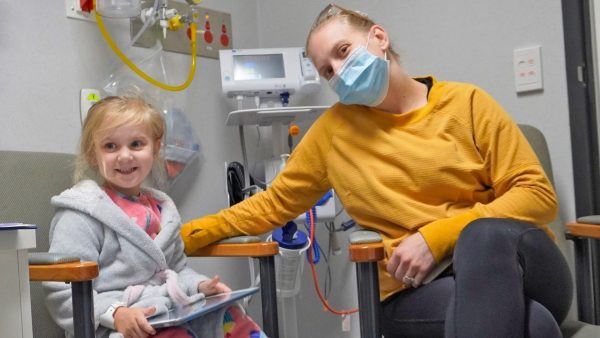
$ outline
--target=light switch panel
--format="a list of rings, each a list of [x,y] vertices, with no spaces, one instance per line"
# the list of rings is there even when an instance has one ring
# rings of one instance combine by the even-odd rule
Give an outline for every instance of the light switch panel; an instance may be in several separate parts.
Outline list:
[[[526,48],[514,50],[514,72],[516,91],[518,93],[543,89],[543,85],[541,61],[541,46],[534,46]]]

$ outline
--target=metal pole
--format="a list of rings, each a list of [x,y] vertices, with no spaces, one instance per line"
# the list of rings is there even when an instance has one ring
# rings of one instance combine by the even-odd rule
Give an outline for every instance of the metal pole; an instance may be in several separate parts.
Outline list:
[[[93,295],[92,281],[85,281],[81,282],[72,282],[72,302],[73,310],[74,332],[76,338],[95,338],[95,333]]]
[[[261,282],[261,296],[263,320],[263,329],[266,335],[271,338],[278,338],[279,336],[277,309],[277,296],[275,276],[275,267],[274,256],[267,256],[265,257],[259,257]]]
[[[360,338],[381,338],[381,333],[380,320],[381,304],[379,300],[379,295],[378,272],[377,262],[362,262],[356,263],[357,271],[358,298],[359,306]]]
[[[590,240],[586,238],[570,237],[569,239],[573,240],[575,255],[575,267],[578,314],[578,319],[584,322],[594,324],[595,320],[594,310],[594,296],[592,282],[592,273],[590,265],[591,252],[590,247]]]

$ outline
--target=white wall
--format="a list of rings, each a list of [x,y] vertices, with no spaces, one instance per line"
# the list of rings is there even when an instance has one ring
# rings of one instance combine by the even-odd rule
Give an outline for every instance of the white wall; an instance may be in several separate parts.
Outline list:
[[[517,122],[531,124],[541,129],[548,138],[554,169],[556,188],[560,197],[562,218],[574,219],[574,205],[561,6],[560,0],[534,1],[429,0],[411,1],[377,0],[368,1],[340,0],[339,4],[365,12],[387,28],[407,70],[414,75],[434,74],[439,80],[465,81],[477,84],[492,94],[512,115]],[[80,130],[79,109],[79,89],[86,87],[99,87],[118,62],[103,40],[94,24],[66,18],[63,1],[32,2],[2,1],[0,5],[0,93],[0,149],[42,151],[75,152]],[[218,60],[199,58],[195,82],[185,92],[175,95],[178,105],[184,108],[199,136],[203,151],[203,158],[186,172],[170,192],[178,204],[183,218],[188,219],[217,211],[226,204],[221,197],[224,182],[223,161],[241,160],[236,128],[224,127],[225,115],[229,109],[221,97]],[[303,46],[308,29],[317,14],[329,1],[256,0],[252,1],[205,0],[202,6],[232,13],[234,48]],[[352,333],[342,333],[340,318],[323,312],[315,296],[307,268],[305,269],[302,292],[298,306],[300,337],[358,337],[356,316],[352,317]],[[542,45],[544,91],[538,93],[516,96],[512,74],[512,49],[535,44]],[[332,304],[344,308],[356,305],[353,268],[344,257],[335,257]],[[234,287],[245,287],[248,281],[246,261],[211,260],[193,261],[194,266],[208,274],[219,273]],[[184,79],[189,62],[187,55],[167,53],[168,70],[174,84]],[[328,88],[318,95],[301,101],[305,103],[330,104],[336,99]],[[122,41],[126,39],[126,33],[115,31],[115,37]],[[326,238],[324,231],[320,230],[321,238]]]

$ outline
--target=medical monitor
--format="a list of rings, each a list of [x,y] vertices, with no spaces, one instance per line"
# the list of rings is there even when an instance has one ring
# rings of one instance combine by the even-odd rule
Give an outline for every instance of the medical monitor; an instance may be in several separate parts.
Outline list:
[[[293,47],[289,48],[234,49],[230,50],[220,50],[220,56],[221,80],[223,92],[226,97],[238,97],[278,98],[283,94],[293,95],[298,93],[305,94],[315,92],[320,86],[319,76],[312,62],[305,54],[303,48]]]
[[[285,78],[285,71],[283,58],[282,54],[241,55],[233,54],[233,81],[254,80],[261,80],[280,79]]]

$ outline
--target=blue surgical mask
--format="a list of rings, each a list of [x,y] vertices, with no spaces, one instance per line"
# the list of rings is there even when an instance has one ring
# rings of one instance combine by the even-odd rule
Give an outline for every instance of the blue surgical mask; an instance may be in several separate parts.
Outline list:
[[[379,57],[369,52],[365,46],[360,46],[351,53],[338,71],[328,82],[338,95],[341,103],[346,104],[359,104],[373,107],[381,104],[388,92],[389,78],[389,61]]]

